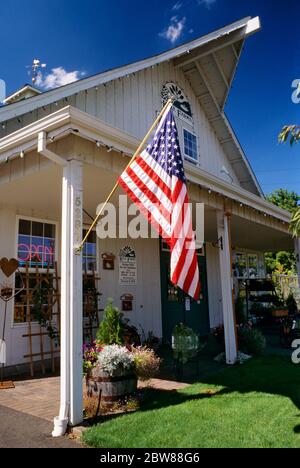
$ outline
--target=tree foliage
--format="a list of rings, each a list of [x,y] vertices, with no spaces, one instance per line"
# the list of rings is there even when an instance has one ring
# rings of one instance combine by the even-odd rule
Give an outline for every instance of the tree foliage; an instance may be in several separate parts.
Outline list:
[[[293,214],[295,213],[295,212],[298,208],[298,204],[300,201],[300,197],[297,193],[293,191],[289,191],[285,189],[280,189],[276,190],[266,197],[268,201],[269,201],[279,207],[288,211]]]
[[[300,140],[300,125],[287,125],[282,128],[281,132],[278,137],[280,143],[285,143],[289,140],[292,147],[294,143],[298,143]],[[290,224],[290,231],[294,237],[298,237],[300,233],[300,208],[296,208],[298,209],[293,212],[293,217]],[[300,84],[298,92],[300,93]]]
[[[296,258],[294,252],[278,252],[276,253],[269,253],[265,254],[265,259],[266,263],[267,273],[272,274],[286,274],[288,275],[295,274],[296,270]],[[300,213],[298,208],[298,204],[300,200],[300,196],[296,192],[283,189],[278,189],[266,197],[268,201],[269,201],[277,206],[290,212],[295,217],[298,213],[299,225],[300,229]],[[292,231],[292,224],[291,229]]]
[[[300,126],[298,125],[287,125],[282,128],[281,134],[280,132],[279,137],[279,142],[281,143],[285,143],[289,141],[292,147],[294,143],[298,143],[300,140]]]

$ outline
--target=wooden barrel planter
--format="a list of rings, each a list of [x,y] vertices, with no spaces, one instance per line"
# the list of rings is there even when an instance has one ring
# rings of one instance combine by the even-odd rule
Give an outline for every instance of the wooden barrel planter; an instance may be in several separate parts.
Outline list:
[[[129,374],[128,371],[119,370],[112,376],[104,372],[100,373],[97,377],[91,376],[87,378],[87,392],[89,397],[99,397],[99,393],[101,392],[101,402],[102,406],[109,407],[118,401],[133,394],[137,391],[137,377],[132,373]]]

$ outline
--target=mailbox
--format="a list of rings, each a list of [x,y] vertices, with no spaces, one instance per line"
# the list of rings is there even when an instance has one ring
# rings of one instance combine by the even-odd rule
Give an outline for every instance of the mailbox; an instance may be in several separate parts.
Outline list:
[[[129,312],[133,310],[133,299],[134,299],[133,295],[129,294],[125,294],[121,296],[122,306],[122,311],[125,312]]]
[[[115,269],[115,255],[111,253],[105,253],[102,255],[103,265],[103,270],[111,270],[111,271]]]

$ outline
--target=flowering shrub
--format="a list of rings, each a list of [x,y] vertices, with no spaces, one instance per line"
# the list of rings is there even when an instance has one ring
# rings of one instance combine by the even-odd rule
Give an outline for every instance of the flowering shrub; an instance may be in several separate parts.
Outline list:
[[[260,329],[254,328],[252,322],[248,322],[244,324],[237,327],[238,345],[241,350],[246,353],[255,356],[259,356],[263,354],[265,350],[266,346],[266,340]],[[224,333],[224,326],[219,326],[221,327],[216,328],[213,333],[218,343],[224,346],[225,342]]]
[[[111,377],[118,371],[122,371],[126,370],[129,371],[134,370],[134,356],[127,348],[117,345],[110,345],[104,347],[100,353],[96,364],[93,370],[93,376],[98,376],[96,375],[102,372],[108,373]]]
[[[161,360],[155,353],[154,350],[150,349],[146,347],[141,347],[137,348],[133,348],[132,351],[134,359],[135,370],[138,376],[142,381],[146,381],[151,379],[155,377],[159,372]]]
[[[251,355],[257,356],[261,356],[264,352],[266,347],[266,339],[260,330],[255,328],[247,327],[243,327],[239,329],[239,344],[242,350]]]
[[[92,345],[88,344],[84,344],[83,347],[83,372],[85,376],[89,375],[97,363],[99,354],[100,353],[102,349],[97,343],[98,342],[94,342]]]

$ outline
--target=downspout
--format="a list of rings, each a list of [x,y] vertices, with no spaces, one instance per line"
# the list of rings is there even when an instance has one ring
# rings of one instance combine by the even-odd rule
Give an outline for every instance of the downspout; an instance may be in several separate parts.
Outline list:
[[[54,422],[54,429],[52,433],[52,437],[61,437],[65,435],[68,427],[70,411],[70,355],[69,351],[70,335],[70,317],[69,315],[67,283],[66,278],[62,277],[61,292],[61,363],[60,368],[61,372],[60,389],[60,409],[59,416],[55,417]],[[67,213],[68,184],[64,173],[62,188],[62,220],[61,271],[67,271],[68,256],[63,254],[67,249],[65,232],[68,224]],[[40,132],[38,136],[38,153],[44,156],[65,169],[68,162],[55,153],[47,149],[47,136],[46,132]]]

